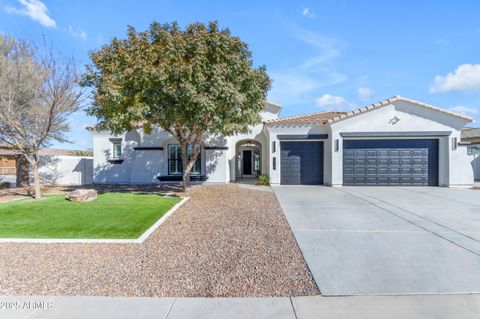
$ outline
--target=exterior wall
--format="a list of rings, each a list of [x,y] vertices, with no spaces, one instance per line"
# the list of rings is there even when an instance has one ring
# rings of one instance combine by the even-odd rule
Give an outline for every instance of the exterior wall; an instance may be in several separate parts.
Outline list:
[[[0,155],[0,175],[15,175],[16,173],[16,159],[14,155]]]
[[[71,185],[81,185],[92,184],[93,168],[93,158],[89,157],[65,156],[42,155],[39,169],[40,177],[42,184]]]
[[[419,131],[425,132],[446,131],[452,132],[449,137],[443,137],[439,138],[439,186],[468,186],[473,184],[473,175],[470,168],[467,163],[468,159],[465,148],[461,147],[453,149],[452,144],[452,138],[456,137],[460,142],[460,129],[465,125],[467,121],[437,111],[431,110],[404,102],[398,102],[369,112],[359,114],[350,118],[336,122],[331,124],[332,154],[332,170],[331,185],[342,185],[343,181],[343,139],[340,133],[345,132],[390,132],[397,133]],[[339,150],[335,151],[333,147],[337,138],[339,141]],[[391,124],[390,120],[395,117],[401,119],[395,124]],[[392,137],[392,139],[399,139],[399,137]],[[369,139],[379,139],[373,137]]]
[[[280,184],[281,168],[281,161],[280,157],[281,151],[281,146],[279,138],[278,140],[278,135],[296,135],[319,134],[329,134],[327,125],[289,125],[287,126],[267,126],[268,133],[270,142],[267,144],[271,145],[275,140],[276,146],[276,152],[274,153],[269,152],[269,168],[270,182],[273,184]],[[331,161],[330,152],[326,151],[327,147],[331,144],[330,137],[327,140],[320,140],[324,142],[324,184],[327,180],[327,168],[331,166]],[[273,158],[276,157],[276,170],[273,169]]]

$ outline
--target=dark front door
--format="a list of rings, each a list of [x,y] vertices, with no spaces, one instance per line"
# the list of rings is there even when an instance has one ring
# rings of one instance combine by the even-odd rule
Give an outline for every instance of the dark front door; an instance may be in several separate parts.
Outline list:
[[[352,140],[344,141],[343,160],[343,185],[392,186],[438,186],[438,140],[418,140]]]
[[[323,184],[323,142],[311,142],[306,141],[302,142],[281,142],[281,184],[306,184],[308,185]]]
[[[252,151],[250,150],[244,150],[243,153],[243,175],[252,175]]]

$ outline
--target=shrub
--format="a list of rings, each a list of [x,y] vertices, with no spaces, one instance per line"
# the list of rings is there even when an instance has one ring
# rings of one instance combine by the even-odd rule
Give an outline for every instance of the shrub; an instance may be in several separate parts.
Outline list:
[[[269,186],[270,184],[270,179],[268,175],[267,174],[263,174],[263,175],[258,176],[259,184],[265,186]]]

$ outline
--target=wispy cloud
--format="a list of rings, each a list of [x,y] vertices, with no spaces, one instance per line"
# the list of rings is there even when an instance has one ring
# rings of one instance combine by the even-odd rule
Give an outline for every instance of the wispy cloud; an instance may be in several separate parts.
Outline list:
[[[320,108],[324,110],[333,111],[347,111],[352,109],[353,105],[353,104],[349,102],[344,98],[340,96],[334,96],[329,94],[325,94],[320,97],[316,99],[315,100],[315,105]]]
[[[43,26],[61,31],[66,32],[72,36],[82,39],[84,42],[87,38],[87,33],[83,30],[77,27],[75,28],[70,25],[64,28],[61,27],[57,28],[57,24],[55,20],[49,15],[49,11],[46,5],[42,1],[36,0],[17,0],[22,7],[6,6],[5,11],[10,14],[16,14],[26,16],[39,23]]]
[[[457,67],[457,69],[453,72],[451,72],[444,76],[438,75],[434,78],[434,84],[430,88],[429,92],[433,94],[438,93],[443,93],[457,91],[476,91],[480,90],[480,64],[464,64]]]
[[[460,105],[458,106],[457,106],[450,108],[451,111],[462,114],[476,116],[476,115],[480,115],[480,109],[468,107]]]
[[[321,34],[297,28],[292,28],[292,32],[294,37],[315,52],[315,55],[305,59],[298,64],[293,66],[277,70],[273,70],[271,74],[273,81],[272,89],[269,95],[273,100],[277,100],[283,103],[293,104],[302,101],[309,100],[313,101],[312,93],[318,88],[341,83],[347,79],[345,75],[335,70],[331,65],[333,61],[341,55],[341,42],[333,38],[328,37]]]
[[[374,92],[373,90],[367,87],[361,87],[357,90],[359,98],[359,99],[364,102],[366,102],[370,101]]]
[[[9,6],[5,7],[5,11],[10,14],[17,14],[26,16],[46,27],[51,28],[56,28],[56,22],[49,16],[49,12],[47,8],[44,3],[38,0],[18,0],[21,6],[20,8],[16,7]]]
[[[75,37],[77,37],[83,40],[84,41],[86,41],[87,37],[87,33],[83,30],[79,28],[74,28],[70,25],[68,25],[68,27],[64,29],[67,32],[71,35]]]
[[[302,10],[302,15],[306,17],[311,18],[311,19],[315,17],[315,15],[311,10],[310,8],[306,7],[305,6]]]

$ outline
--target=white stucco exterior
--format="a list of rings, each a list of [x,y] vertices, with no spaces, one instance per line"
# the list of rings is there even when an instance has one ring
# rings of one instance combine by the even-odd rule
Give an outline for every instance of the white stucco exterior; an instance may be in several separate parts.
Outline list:
[[[80,156],[70,156],[48,155],[41,155],[39,173],[42,184],[57,185],[81,185],[92,184],[92,178],[93,174],[92,170],[93,166],[93,161],[92,157]],[[33,175],[31,175],[31,179],[33,180]]]
[[[438,139],[438,185],[449,187],[467,187],[473,185],[473,176],[470,159],[465,146],[455,145],[455,141],[460,142],[460,130],[471,120],[453,113],[423,106],[419,103],[413,103],[409,100],[397,100],[381,107],[369,109],[338,120],[316,124],[284,124],[280,121],[268,121],[278,119],[281,107],[275,104],[266,103],[265,111],[261,113],[263,122],[251,128],[250,133],[227,137],[207,137],[203,144],[201,156],[201,175],[206,183],[228,183],[242,177],[243,154],[251,154],[260,155],[258,171],[252,173],[269,174],[272,184],[279,184],[281,180],[281,141],[289,141],[289,136],[296,141],[322,141],[324,146],[323,153],[323,181],[326,186],[341,186],[343,182],[343,142],[348,139],[392,139]],[[176,140],[167,133],[155,128],[151,134],[145,134],[141,128],[118,136],[112,136],[109,132],[92,130],[94,145],[94,183],[159,183],[158,177],[171,175],[168,168],[168,144],[175,144]],[[112,140],[121,141],[122,157],[112,162]],[[252,151],[244,153],[243,149]],[[396,119],[394,124],[391,119]]]

